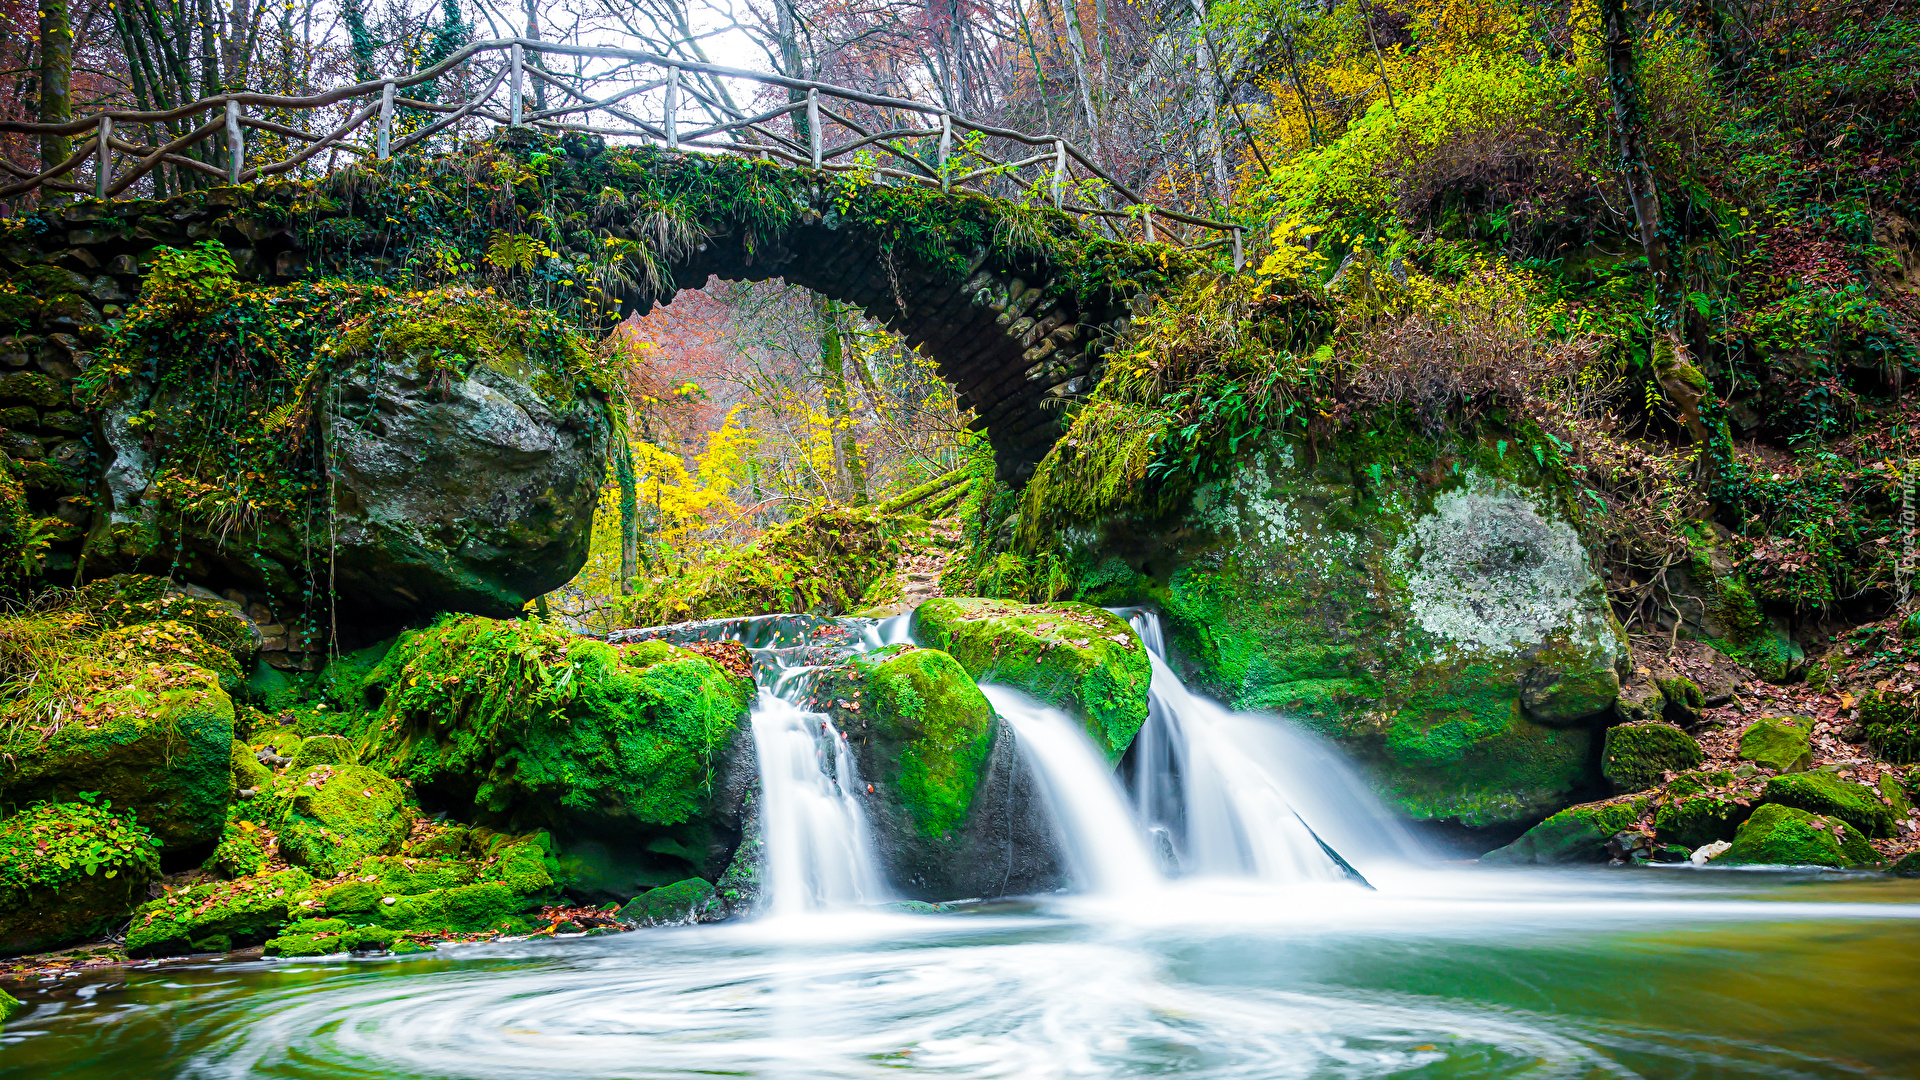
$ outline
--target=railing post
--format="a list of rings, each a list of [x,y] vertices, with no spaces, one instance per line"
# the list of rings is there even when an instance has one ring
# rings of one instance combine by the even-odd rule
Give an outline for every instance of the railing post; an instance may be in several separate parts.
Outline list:
[[[244,138],[240,124],[241,110],[240,103],[230,97],[226,103],[226,127],[228,146],[227,177],[229,185],[237,185],[243,168],[245,151]]]
[[[950,191],[950,172],[949,161],[951,149],[952,133],[950,115],[943,111],[940,115],[940,139],[938,153],[938,163],[942,192]]]
[[[110,142],[113,123],[111,117],[103,115],[99,121],[97,133],[96,164],[96,198],[106,200],[112,176],[112,166]]]
[[[677,66],[669,64],[665,97],[664,127],[669,150],[677,150],[679,145],[677,130],[677,113],[679,106],[679,76]]]
[[[510,80],[510,126],[522,126],[522,83],[523,49],[521,44],[516,41],[510,48],[511,75]]]
[[[1242,237],[1242,229],[1237,225],[1232,228],[1232,241],[1233,263],[1235,272],[1241,271],[1244,263]]]
[[[808,89],[806,111],[808,126],[812,168],[817,171],[822,168],[823,158],[822,140],[820,126],[819,94],[817,87]]]
[[[381,160],[390,159],[390,151],[396,87],[394,81],[387,81],[382,88],[379,122],[376,139],[376,159]]]
[[[1052,182],[1054,205],[1057,210],[1064,206],[1064,190],[1067,168],[1067,158],[1064,140],[1055,138],[1055,165]]]

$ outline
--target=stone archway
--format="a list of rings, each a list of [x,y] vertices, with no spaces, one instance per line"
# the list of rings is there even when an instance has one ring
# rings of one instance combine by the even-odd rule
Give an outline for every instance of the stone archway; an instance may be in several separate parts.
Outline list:
[[[0,231],[0,268],[18,285],[0,306],[5,363],[27,371],[0,374],[0,399],[20,397],[33,416],[5,432],[33,462],[25,481],[35,514],[59,514],[73,533],[55,538],[50,577],[72,569],[118,515],[142,502],[137,445],[61,408],[112,320],[130,306],[158,249],[216,240],[231,253],[241,277],[269,285],[333,276],[370,278],[407,287],[494,283],[530,302],[602,321],[715,277],[745,281],[778,277],[860,309],[931,356],[993,443],[1002,479],[1018,484],[1058,437],[1072,401],[1088,390],[1136,301],[1170,281],[1161,254],[1092,236],[1071,217],[974,195],[895,187],[752,162],[564,142],[515,131],[501,140],[441,159],[396,161],[318,182],[212,189],[164,201],[86,202],[43,210]],[[531,575],[489,571],[477,586],[456,582],[417,603],[396,588],[386,611],[505,610],[570,578],[579,557],[516,550],[527,530],[514,524],[486,543],[496,564],[546,567]],[[588,279],[602,250],[625,252],[635,272]],[[538,256],[484,265],[503,238]],[[551,507],[550,482],[529,483],[520,504]],[[471,513],[455,506],[441,528],[462,535]],[[572,493],[591,469],[576,462],[558,489]],[[389,585],[405,572],[375,566],[371,580]]]

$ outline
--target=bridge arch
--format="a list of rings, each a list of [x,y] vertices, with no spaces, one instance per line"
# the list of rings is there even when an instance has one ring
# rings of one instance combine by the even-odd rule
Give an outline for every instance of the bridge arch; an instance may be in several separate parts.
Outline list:
[[[900,186],[725,156],[683,154],[513,129],[457,155],[357,167],[323,182],[211,189],[161,202],[87,202],[44,212],[39,257],[81,273],[103,310],[130,299],[154,247],[217,238],[231,250],[243,276],[269,282],[333,273],[428,285],[495,282],[587,322],[607,322],[708,281],[780,278],[860,309],[933,359],[993,445],[1002,480],[1022,481],[1061,433],[1069,404],[1089,389],[1139,298],[1169,281],[1161,251],[1094,236],[1067,214],[962,192]]]

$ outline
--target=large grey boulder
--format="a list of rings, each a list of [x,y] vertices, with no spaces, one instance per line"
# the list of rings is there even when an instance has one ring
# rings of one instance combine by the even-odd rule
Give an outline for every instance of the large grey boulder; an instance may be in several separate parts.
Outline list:
[[[1202,487],[1176,519],[1147,528],[1123,522],[1080,534],[1076,557],[1109,585],[1085,598],[1100,603],[1151,601],[1163,610],[1176,661],[1198,686],[1233,708],[1281,712],[1340,742],[1366,768],[1381,796],[1407,816],[1484,827],[1533,821],[1575,800],[1598,781],[1591,766],[1596,735],[1613,721],[1627,646],[1578,528],[1572,488],[1552,469],[1551,446],[1535,447],[1505,432],[1453,433],[1435,439],[1381,430],[1319,441],[1275,439],[1251,447],[1227,475]]]
[[[172,508],[156,483],[156,462],[140,418],[167,408],[147,382],[136,380],[94,419],[102,455],[101,502],[85,552],[88,575],[125,571],[166,574],[222,591],[236,589],[265,603],[277,620],[335,599],[338,624],[375,632],[451,610],[500,617],[515,615],[528,600],[565,584],[585,562],[600,484],[605,476],[611,426],[604,397],[512,357],[475,357],[462,377],[444,361],[406,356],[344,363],[324,390],[308,436],[327,490],[310,505],[334,509],[301,522],[268,512],[216,526]]]

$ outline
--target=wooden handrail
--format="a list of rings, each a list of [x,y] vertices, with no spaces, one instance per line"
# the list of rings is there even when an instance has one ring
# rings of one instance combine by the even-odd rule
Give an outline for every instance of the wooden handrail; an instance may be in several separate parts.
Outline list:
[[[242,181],[294,171],[322,150],[345,150],[361,156],[397,155],[468,117],[561,133],[581,132],[661,141],[668,147],[764,155],[802,167],[836,172],[867,171],[876,176],[950,189],[1040,168],[1028,191],[1051,184],[1056,208],[1111,221],[1137,220],[1151,241],[1154,217],[1227,234],[1191,248],[1203,251],[1229,241],[1240,266],[1244,226],[1155,205],[1113,175],[1072,141],[1052,134],[1031,134],[954,115],[940,106],[826,83],[619,48],[575,45],[516,37],[472,43],[424,70],[302,96],[234,91],[166,110],[105,110],[58,124],[0,120],[0,132],[68,136],[91,134],[67,160],[38,173],[6,161],[0,165],[17,179],[0,189],[0,198],[13,198],[39,188],[78,192],[85,187],[60,179],[106,149],[134,157],[131,166],[116,176],[110,162],[96,163],[94,185],[112,199],[162,164]],[[595,77],[583,71],[570,81],[525,58],[527,53],[615,61],[615,75],[639,68],[664,69],[664,75],[599,96],[586,92]],[[687,74],[742,80],[786,90],[795,96],[788,104],[750,116],[707,92]],[[486,86],[462,104],[431,102],[398,95],[398,90],[436,81],[463,66],[481,75]],[[324,135],[248,113],[315,110],[351,103],[348,120]],[[242,168],[247,127],[307,144],[285,159]],[[929,118],[933,124],[873,130],[824,103],[828,100]],[[157,147],[116,137],[115,128],[130,125],[156,126],[204,116],[207,121]],[[1070,205],[1065,196],[1075,174],[1103,182],[1126,207]],[[1035,148],[1039,152],[1004,161],[976,146],[956,150],[956,131]],[[558,88],[571,100],[530,114],[519,104],[527,78]],[[226,128],[226,168],[180,152],[220,134]],[[624,104],[658,90],[665,91],[665,119],[656,126]],[[869,145],[902,161],[912,171],[837,161]],[[433,123],[401,138],[392,129],[397,108],[442,115]],[[766,123],[804,109],[811,123],[805,141],[768,128]],[[682,133],[678,106],[690,97],[718,121]],[[378,113],[372,151],[345,138]],[[938,161],[930,163],[903,144],[938,137]],[[848,130],[855,138],[829,146],[820,131],[827,120]],[[620,129],[592,123],[594,113],[604,113],[630,126]],[[488,107],[509,78],[510,108]],[[506,53],[494,71],[480,58]]]

